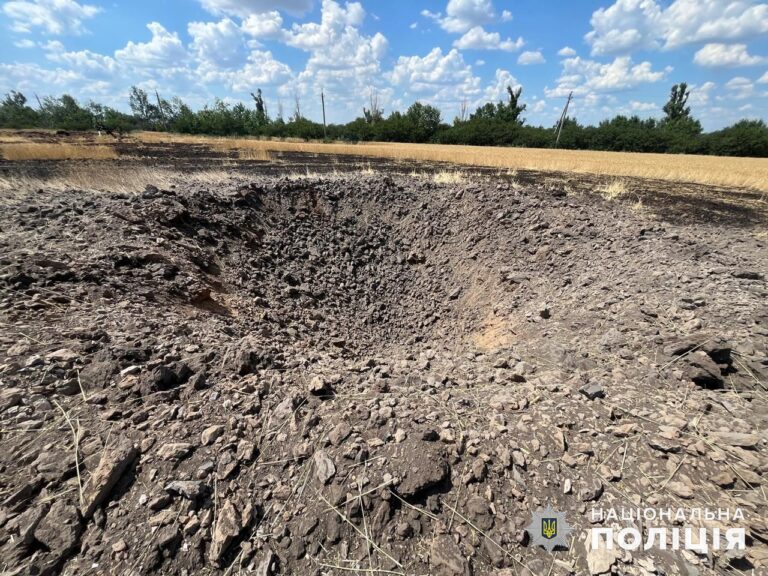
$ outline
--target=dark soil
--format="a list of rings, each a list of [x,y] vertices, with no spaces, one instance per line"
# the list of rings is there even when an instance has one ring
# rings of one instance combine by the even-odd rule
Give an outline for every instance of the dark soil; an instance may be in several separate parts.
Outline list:
[[[633,200],[611,202],[583,190],[588,179],[518,173],[515,182],[492,171],[472,172],[465,184],[443,185],[407,175],[414,167],[347,158],[349,168],[368,163],[378,173],[287,179],[276,174],[328,167],[328,158],[290,157],[277,164],[238,163],[236,184],[204,185],[180,182],[174,189],[131,194],[19,191],[4,198],[0,228],[0,563],[7,574],[359,574],[589,574],[585,544],[593,508],[743,508],[748,547],[742,552],[635,551],[618,554],[612,569],[619,574],[735,574],[766,570],[766,439],[768,363],[768,252],[761,213],[727,208],[729,217],[715,218],[721,206],[742,205],[723,194],[719,208],[678,200],[643,182],[643,209],[632,209]],[[570,550],[551,553],[532,545],[526,529],[534,511],[549,504],[565,513],[574,530]]]

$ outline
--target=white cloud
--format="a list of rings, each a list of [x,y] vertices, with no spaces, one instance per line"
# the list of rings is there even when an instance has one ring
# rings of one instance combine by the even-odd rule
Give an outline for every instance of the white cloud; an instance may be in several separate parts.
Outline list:
[[[576,55],[576,50],[568,46],[565,46],[559,50],[557,54],[560,56],[565,57],[571,57]]]
[[[96,16],[102,10],[98,6],[78,3],[73,0],[14,0],[3,4],[2,11],[12,21],[11,28],[14,32],[28,33],[37,28],[41,28],[46,33],[56,35],[68,34],[79,35],[86,32],[83,22]]]
[[[408,98],[418,98],[436,105],[451,106],[465,99],[475,99],[481,94],[480,79],[473,74],[471,66],[467,64],[458,50],[453,49],[444,55],[440,47],[435,47],[425,56],[400,56],[388,78],[393,84],[402,88]]]
[[[26,49],[32,48],[36,46],[36,44],[34,41],[25,38],[14,42],[14,45],[19,48]]]
[[[544,100],[537,100],[537,101],[533,103],[533,104],[530,108],[531,112],[535,113],[539,113],[543,112],[546,108],[546,101]]]
[[[226,67],[230,67],[240,61],[243,56],[243,36],[240,27],[229,18],[225,18],[218,22],[189,22],[188,27],[188,32],[192,39],[190,47],[200,61],[213,63]]]
[[[627,52],[640,48],[648,48],[657,47],[656,35],[662,18],[662,10],[655,0],[618,0],[608,8],[601,8],[594,12],[590,21],[593,29],[585,36],[586,42],[592,45],[592,55],[601,55]]]
[[[512,20],[512,13],[508,10],[504,10],[498,15],[491,0],[449,0],[446,7],[445,16],[439,12],[432,12],[426,9],[421,11],[422,16],[432,19],[438,22],[443,29],[452,33],[464,33],[478,26],[494,23],[500,20],[506,22]]]
[[[236,70],[221,70],[211,63],[203,63],[196,72],[203,84],[212,85],[223,84],[236,92],[248,92],[268,86],[276,86],[289,81],[292,77],[292,72],[289,66],[275,59],[270,51],[252,50],[244,66]]]
[[[125,47],[115,52],[115,59],[122,62],[138,68],[149,68],[161,71],[165,68],[176,68],[182,66],[188,55],[177,33],[168,31],[160,24],[156,22],[150,22],[147,27],[153,35],[148,43],[136,43],[129,41]]]
[[[711,67],[734,67],[758,65],[767,62],[768,58],[748,54],[747,48],[746,44],[733,44],[711,43],[706,45],[696,52],[694,56],[694,62],[700,66]]]
[[[768,84],[768,71],[767,71],[756,81],[759,83],[764,84]]]
[[[508,99],[507,87],[510,86],[514,89],[520,88],[520,83],[509,71],[501,69],[497,69],[493,79],[483,92],[483,97],[475,103],[476,107],[486,102],[495,102]]]
[[[499,32],[488,33],[480,26],[475,26],[458,39],[453,43],[454,47],[461,49],[490,50],[499,50],[511,52],[519,50],[524,44],[524,41],[520,36],[515,42],[510,39],[501,40]]]
[[[76,70],[81,73],[87,73],[89,77],[104,80],[110,79],[117,69],[118,65],[114,58],[100,54],[87,50],[71,52],[72,51],[65,51],[63,46],[58,43],[49,43],[46,45],[47,55],[47,59],[61,64],[66,64],[71,69]]]
[[[633,100],[629,101],[629,106],[632,111],[641,112],[646,112],[650,111],[659,110],[660,108],[657,104],[650,102],[644,102]]]
[[[255,38],[264,39],[280,38],[283,33],[282,27],[283,23],[282,17],[278,11],[272,11],[263,13],[250,15],[242,23],[243,32]]]
[[[555,89],[545,88],[545,94],[549,97],[560,97],[565,96],[571,91],[580,96],[585,96],[626,90],[644,84],[657,82],[665,78],[672,68],[667,68],[663,71],[654,71],[650,62],[646,61],[633,65],[631,58],[627,56],[616,57],[611,63],[602,63],[577,57],[567,59],[562,62],[563,70]]]
[[[327,100],[336,103],[330,110],[329,117],[341,111],[339,107],[356,108],[362,104],[372,85],[381,88],[382,99],[389,93],[381,87],[381,61],[389,46],[385,36],[378,32],[370,36],[363,34],[360,29],[367,14],[359,2],[348,3],[343,6],[333,0],[322,0],[321,21],[296,24],[283,35],[283,42],[310,53],[303,71],[293,81],[280,89],[284,95],[302,94],[314,94],[319,102],[320,89],[324,89]]]
[[[266,14],[276,10],[283,11],[296,15],[302,15],[312,8],[314,0],[200,0],[203,8],[215,15],[236,16],[243,19],[247,19],[252,16],[256,16]]]
[[[761,4],[751,0],[674,0],[667,8],[655,0],[618,0],[607,8],[601,8],[594,12],[591,19],[592,29],[584,38],[592,46],[592,55],[622,54],[639,49],[672,49],[686,44],[719,40],[735,40],[755,37],[768,32],[768,4]]]
[[[711,92],[716,88],[716,84],[710,80],[700,85],[691,85],[689,88],[690,92],[689,103],[693,105],[705,106],[709,103]]]
[[[742,100],[753,96],[754,92],[754,85],[750,79],[743,77],[734,77],[725,84],[726,89],[730,92],[733,98],[737,100]]]
[[[541,51],[526,51],[521,53],[517,60],[518,64],[523,65],[531,65],[542,64],[546,62],[546,61]]]

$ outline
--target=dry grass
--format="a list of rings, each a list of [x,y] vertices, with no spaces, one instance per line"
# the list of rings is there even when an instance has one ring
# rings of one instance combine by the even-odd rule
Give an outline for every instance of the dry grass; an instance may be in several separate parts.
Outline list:
[[[391,143],[363,143],[359,144],[271,141],[251,139],[234,139],[151,133],[139,133],[135,136],[143,142],[163,142],[212,143],[226,141],[229,148],[314,153],[342,154],[388,158],[398,160],[435,161],[518,170],[555,171],[625,177],[633,177],[747,188],[768,191],[768,159],[681,155],[651,154],[563,150]]]
[[[102,145],[83,145],[64,143],[36,143],[24,142],[22,143],[8,143],[0,144],[0,154],[3,159],[11,161],[40,160],[52,160],[97,159],[101,160],[118,159],[118,154],[113,147]]]
[[[626,182],[620,179],[615,179],[597,189],[607,200],[614,200],[627,194],[628,190]]]
[[[183,174],[173,170],[136,166],[123,166],[113,165],[69,167],[58,174],[48,177],[21,175],[0,175],[0,192],[22,192],[44,188],[55,190],[68,190],[73,189],[97,192],[136,193],[143,191],[148,184],[167,189],[175,184],[194,182],[215,185],[226,181],[233,176],[224,170],[210,170]]]
[[[435,173],[432,178],[435,183],[442,184],[461,184],[465,182],[465,176],[462,172],[458,171],[441,171]]]

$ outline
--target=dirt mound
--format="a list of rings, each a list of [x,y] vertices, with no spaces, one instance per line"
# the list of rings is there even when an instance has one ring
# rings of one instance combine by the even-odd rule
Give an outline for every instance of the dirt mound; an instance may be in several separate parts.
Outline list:
[[[9,198],[0,217],[0,442],[0,557],[10,573],[232,573],[250,569],[258,574],[564,574],[586,572],[585,534],[593,507],[744,507],[749,549],[737,554],[626,552],[609,562],[627,574],[677,573],[687,564],[706,574],[766,565],[765,445],[767,356],[765,242],[741,228],[669,224],[599,197],[492,181],[439,185],[428,179],[377,175],[295,180],[264,178],[229,186],[148,187],[142,195],[34,192]],[[566,513],[576,535],[569,554],[556,557],[529,542],[531,513],[547,503]]]

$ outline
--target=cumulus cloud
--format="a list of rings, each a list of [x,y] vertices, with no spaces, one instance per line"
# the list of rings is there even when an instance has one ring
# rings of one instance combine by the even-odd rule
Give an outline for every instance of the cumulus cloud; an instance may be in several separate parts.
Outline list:
[[[627,53],[639,49],[672,49],[686,44],[720,40],[736,40],[759,36],[768,32],[768,4],[758,3],[753,0],[675,0],[666,8],[657,0],[618,0],[608,8],[601,8],[594,12],[590,21],[592,29],[584,38],[592,46],[592,55],[603,55]]]
[[[475,99],[481,92],[480,79],[473,74],[471,66],[465,62],[460,52],[454,48],[445,55],[440,48],[436,46],[426,56],[400,56],[388,77],[394,85],[401,87],[407,94],[436,105],[443,106],[452,105],[465,99]]]
[[[571,57],[576,55],[576,50],[568,46],[565,46],[559,50],[557,54],[562,57]]]
[[[67,34],[80,35],[87,31],[83,22],[92,18],[102,11],[97,5],[81,4],[73,0],[16,0],[3,3],[2,11],[11,21],[11,29],[16,32],[25,33],[31,32],[35,29],[41,29],[48,34],[57,35]]]
[[[517,60],[518,64],[523,65],[531,65],[542,64],[546,62],[546,61],[541,51],[526,51],[521,53]]]
[[[159,22],[150,22],[147,26],[152,35],[151,41],[144,43],[136,43],[129,41],[124,48],[115,51],[115,58],[122,62],[138,68],[151,68],[157,70],[179,67],[187,59],[188,55],[177,33],[168,31]]]
[[[524,44],[524,40],[520,37],[515,41],[508,39],[502,40],[500,34],[496,32],[491,33],[486,31],[480,26],[476,26],[468,31],[460,38],[453,43],[454,47],[461,49],[490,50],[498,50],[512,52],[519,50]]]
[[[350,107],[362,106],[364,95],[369,93],[371,85],[381,87],[381,61],[388,49],[388,41],[382,33],[366,35],[360,29],[367,15],[360,2],[347,3],[343,6],[334,0],[323,0],[320,21],[296,24],[283,34],[282,41],[291,46],[307,52],[309,56],[304,68],[292,82],[281,88],[283,95],[308,94],[319,96],[321,88],[334,104]],[[334,114],[335,107],[329,107],[329,117]],[[389,92],[381,88],[382,99]]]
[[[654,83],[664,79],[672,68],[667,68],[662,71],[654,71],[651,63],[647,61],[635,65],[629,56],[616,57],[611,63],[602,63],[578,57],[570,58],[563,61],[563,71],[558,80],[558,84],[554,89],[545,88],[545,94],[549,97],[560,97],[565,96],[571,91],[580,96],[594,95],[598,93],[604,93],[615,92],[634,88],[643,84]]]
[[[756,81],[759,83],[764,84],[768,84],[768,71],[767,71]]]
[[[282,27],[283,23],[282,17],[278,11],[270,11],[272,12],[263,13],[250,16],[242,22],[242,28],[245,33],[252,37],[259,39],[276,39],[282,37],[283,33]]]
[[[725,84],[725,88],[729,91],[732,97],[737,100],[744,100],[754,95],[754,84],[748,78],[742,77],[734,77]]]
[[[694,62],[700,66],[711,67],[731,67],[750,66],[762,64],[768,61],[768,58],[748,54],[747,48],[746,44],[733,44],[711,43],[706,45],[696,52],[694,56]]]
[[[245,20],[250,17],[269,13],[276,10],[285,12],[295,15],[302,15],[312,8],[314,0],[200,0],[204,9],[215,15],[235,16]]]
[[[512,18],[512,13],[508,10],[504,10],[499,17],[491,0],[449,0],[445,10],[445,15],[439,12],[432,12],[428,10],[422,10],[422,16],[435,20],[445,31],[453,33],[464,33],[478,26],[494,23],[500,20],[509,22]]]
[[[484,90],[482,98],[475,102],[475,107],[487,102],[494,102],[508,99],[507,87],[510,86],[514,89],[520,88],[520,83],[509,71],[501,69],[497,69],[493,79]]]
[[[226,67],[230,67],[240,61],[243,56],[243,34],[239,26],[230,19],[226,18],[218,22],[192,22],[188,24],[188,32],[192,39],[190,47],[199,61],[212,63]]]

